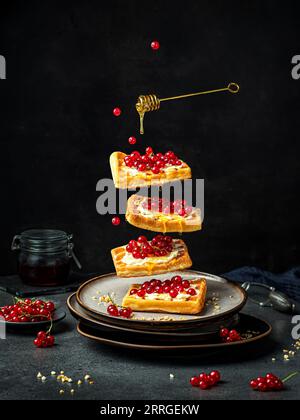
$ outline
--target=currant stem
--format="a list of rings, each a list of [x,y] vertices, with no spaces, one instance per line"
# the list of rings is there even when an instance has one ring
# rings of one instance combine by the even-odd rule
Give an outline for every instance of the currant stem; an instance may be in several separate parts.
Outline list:
[[[295,372],[293,373],[281,381],[284,383],[288,382],[290,380],[294,377],[298,375],[299,373],[300,372]]]

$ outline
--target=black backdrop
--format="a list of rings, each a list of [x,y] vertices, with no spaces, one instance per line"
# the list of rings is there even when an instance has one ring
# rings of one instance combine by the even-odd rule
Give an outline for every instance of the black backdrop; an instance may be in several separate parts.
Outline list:
[[[242,89],[240,95],[221,94],[172,103],[147,118],[145,137],[139,139],[139,148],[151,145],[158,150],[173,149],[192,166],[195,178],[206,178],[206,218],[203,232],[185,236],[197,269],[218,273],[243,265],[254,265],[276,271],[283,270],[299,262],[299,115],[299,83],[291,78],[291,57],[300,53],[299,36],[299,14],[295,2],[253,1],[187,0],[180,2],[158,0],[146,1],[124,0],[63,2],[53,1],[10,2],[5,6],[1,5],[0,28],[0,53],[7,59],[7,80],[0,80],[1,106],[1,205],[0,274],[6,274],[15,270],[15,257],[10,250],[11,237],[27,228],[36,227],[62,228],[75,234],[77,251],[86,271],[112,271],[110,249],[126,242],[130,237],[138,235],[138,230],[123,223],[120,228],[112,228],[110,216],[101,217],[96,212],[96,183],[101,178],[110,177],[108,159],[111,152],[117,150],[131,150],[127,142],[129,135],[137,135],[138,120],[133,107],[137,96],[143,93],[157,93],[161,97],[209,88],[222,87],[231,81],[239,82]],[[158,39],[163,47],[155,54],[148,46],[153,39]],[[124,110],[119,120],[112,116],[112,110],[117,104]]]

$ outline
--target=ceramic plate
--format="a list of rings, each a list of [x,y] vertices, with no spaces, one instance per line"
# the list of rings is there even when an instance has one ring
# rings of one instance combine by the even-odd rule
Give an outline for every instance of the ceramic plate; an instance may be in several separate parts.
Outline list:
[[[270,335],[272,331],[272,327],[268,323],[248,315],[240,314],[240,320],[239,331],[243,334],[249,330],[253,331],[257,331],[258,334],[254,337],[239,342],[231,343],[213,342],[199,343],[186,342],[188,343],[170,341],[160,342],[156,342],[150,338],[146,338],[136,335],[135,336],[123,334],[120,337],[120,332],[108,332],[96,330],[86,326],[80,322],[77,327],[78,333],[82,336],[89,339],[104,345],[133,350],[156,351],[176,351],[187,350],[228,349],[257,343]]]
[[[22,332],[25,331],[30,331],[40,329],[44,329],[51,324],[51,321],[44,321],[32,323],[32,322],[17,323],[0,321],[0,325],[1,324],[5,323],[8,331],[18,331]],[[52,323],[53,321],[53,324],[57,323],[63,320],[66,316],[66,312],[62,310],[58,309],[54,312]]]
[[[126,279],[118,277],[116,274],[110,274],[95,278],[87,282],[80,287],[76,295],[78,303],[86,310],[102,319],[106,319],[113,323],[142,323],[166,325],[167,324],[181,324],[209,322],[237,313],[243,308],[247,300],[246,292],[237,284],[228,281],[220,277],[195,271],[188,270],[155,276],[155,279],[159,279],[163,281],[175,275],[180,275],[185,279],[192,280],[200,277],[206,279],[208,288],[207,299],[207,304],[203,312],[199,315],[194,316],[188,315],[174,315],[158,313],[150,313],[136,312],[131,320],[111,317],[107,312],[107,304],[99,303],[99,297],[105,295],[111,295],[117,304],[121,306],[123,298],[126,294],[132,284],[141,284],[148,280],[154,279],[152,277],[143,277]],[[220,309],[216,309],[214,305],[208,302],[213,298],[217,298]]]
[[[166,339],[171,337],[188,339],[189,338],[199,338],[203,339],[208,337],[213,338],[219,338],[219,334],[220,328],[225,328],[232,329],[236,327],[239,321],[239,315],[235,315],[226,321],[212,323],[208,326],[201,326],[195,325],[193,329],[175,330],[162,330],[161,328],[154,330],[147,328],[141,330],[133,328],[131,323],[129,326],[111,324],[102,320],[98,320],[90,316],[78,303],[76,299],[76,294],[72,294],[67,301],[67,305],[73,317],[81,322],[85,325],[95,329],[98,329],[102,331],[118,331],[122,332],[146,335]]]

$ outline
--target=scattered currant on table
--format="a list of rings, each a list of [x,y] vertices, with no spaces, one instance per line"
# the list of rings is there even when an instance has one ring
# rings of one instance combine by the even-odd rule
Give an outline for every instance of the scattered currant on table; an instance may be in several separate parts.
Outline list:
[[[162,198],[154,197],[152,198],[148,198],[144,203],[143,201],[142,207],[146,210],[164,214],[167,215],[174,214],[182,217],[186,217],[190,215],[193,211],[192,207],[187,205],[187,201],[183,200],[170,201]]]
[[[34,345],[39,348],[42,348],[53,347],[55,343],[55,339],[53,335],[50,335],[50,330],[46,332],[42,331],[40,331],[37,335],[36,339],[34,341]]]
[[[118,226],[121,224],[121,219],[118,217],[114,217],[112,220],[112,225],[117,227]]]
[[[136,169],[140,172],[145,172],[150,171],[156,175],[160,174],[164,168],[173,167],[182,167],[183,163],[175,154],[172,150],[164,154],[160,153],[155,154],[151,147],[147,147],[146,152],[143,156],[137,151],[132,152],[132,153],[124,158],[124,162],[126,166],[133,169]]]
[[[140,289],[132,289],[130,293],[133,296],[137,296],[144,299],[146,295],[159,294],[169,294],[171,298],[175,299],[180,293],[186,293],[191,296],[196,296],[197,292],[193,287],[192,289],[191,284],[189,281],[185,280],[180,276],[175,276],[170,279],[163,281],[155,279],[147,281],[142,284]]]
[[[117,109],[116,107],[113,111],[113,115],[116,117],[119,117],[122,113],[121,109],[117,107]]]
[[[5,321],[10,322],[18,323],[29,322],[51,321],[53,312],[55,311],[55,306],[53,302],[45,302],[41,300],[35,300],[27,299],[23,300],[19,299],[16,299],[15,304],[6,306],[0,308],[0,315],[2,315]]]
[[[195,376],[190,379],[190,383],[192,387],[196,387],[202,389],[202,390],[206,390],[210,389],[218,384],[221,380],[221,375],[219,371],[212,371],[210,374],[202,373],[198,376]]]
[[[158,235],[150,241],[144,236],[140,236],[137,240],[131,240],[127,246],[126,251],[130,254],[132,254],[133,258],[138,259],[144,259],[150,257],[164,257],[170,254],[173,250],[173,241],[172,237],[160,235]]]
[[[159,41],[156,41],[156,40],[151,43],[151,48],[155,51],[159,50],[160,49],[160,45]]]
[[[225,328],[220,330],[220,336],[224,342],[228,343],[232,343],[242,341],[242,338],[238,331],[234,330],[229,331],[229,330]]]
[[[250,384],[249,384],[252,389],[256,391],[262,392],[275,391],[282,391],[284,388],[284,383],[288,381],[298,374],[298,372],[295,372],[286,378],[282,380],[278,377],[272,373],[268,373],[265,377],[259,377],[255,379],[251,380]]]

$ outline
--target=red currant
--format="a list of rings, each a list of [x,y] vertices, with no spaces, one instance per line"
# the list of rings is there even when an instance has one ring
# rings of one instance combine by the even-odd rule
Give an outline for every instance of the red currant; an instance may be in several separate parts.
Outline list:
[[[188,290],[187,293],[192,296],[196,296],[197,293],[195,289],[192,288]]]
[[[255,390],[258,388],[258,381],[254,379],[254,381],[253,379],[250,383],[250,387]]]
[[[136,289],[132,289],[130,293],[131,296],[136,295],[138,292],[138,290]]]
[[[266,392],[268,389],[268,387],[266,383],[264,382],[259,382],[257,388],[258,391],[262,392]]]
[[[42,331],[40,331],[37,335],[37,339],[41,340],[41,341],[45,340],[47,336],[46,332]]]
[[[35,339],[34,341],[34,345],[39,348],[42,347],[42,341],[38,339]]]
[[[146,290],[144,289],[140,289],[137,294],[139,296],[137,297],[144,298],[146,294]]]
[[[135,145],[137,143],[137,139],[136,138],[132,136],[132,137],[129,138],[128,141],[130,145]]]
[[[214,384],[215,384],[219,383],[221,379],[221,375],[219,371],[212,371],[209,376],[211,376],[209,377],[213,380]]]
[[[122,112],[120,108],[115,108],[113,111],[113,115],[117,117],[119,117],[120,116]]]
[[[208,380],[208,375],[204,373],[201,373],[199,376],[199,380],[205,382],[209,381]]]
[[[130,319],[132,315],[132,310],[129,308],[122,308],[119,313],[120,316],[127,319]]]
[[[224,328],[222,329],[221,329],[220,333],[220,337],[223,338],[227,338],[229,335],[229,330],[225,328]]]
[[[210,387],[209,383],[204,381],[200,381],[199,385],[200,389],[204,390],[208,390]]]
[[[147,147],[146,150],[146,155],[148,155],[148,156],[153,154],[153,150],[152,147]]]
[[[110,305],[107,309],[107,311],[110,315],[114,317],[118,317],[119,316],[119,312],[117,306],[113,305]]]
[[[177,290],[175,289],[171,289],[169,293],[171,297],[171,298],[175,299],[178,295],[179,294]]]
[[[54,336],[49,335],[46,339],[46,341],[47,347],[51,347],[54,346],[55,342],[55,340]]]
[[[182,282],[182,285],[184,289],[189,289],[190,287],[190,282],[186,280]]]
[[[112,221],[113,226],[119,226],[121,223],[121,221],[119,217],[114,217],[112,220]]]
[[[181,284],[183,280],[181,276],[174,276],[171,280],[171,282],[178,283],[176,284]]]
[[[46,309],[50,312],[54,312],[55,308],[55,304],[52,302],[50,301],[46,303]]]
[[[160,48],[160,43],[157,41],[153,41],[151,44],[151,48],[155,51],[159,50]]]
[[[198,377],[192,377],[190,380],[190,384],[194,387],[199,387],[199,385],[200,381]]]

